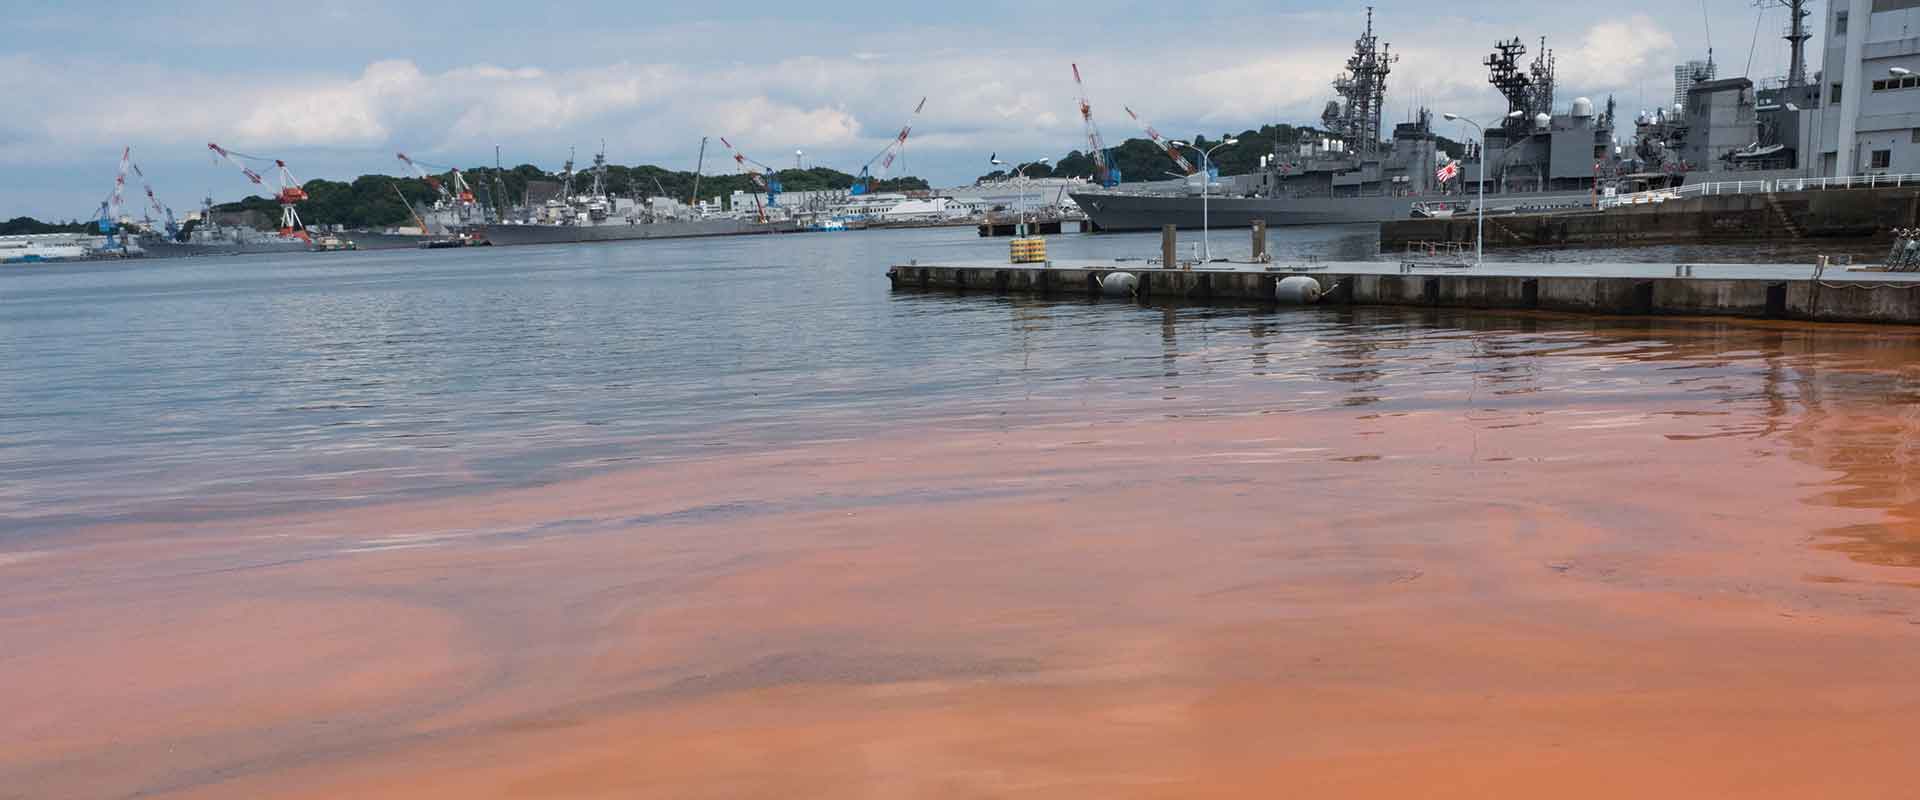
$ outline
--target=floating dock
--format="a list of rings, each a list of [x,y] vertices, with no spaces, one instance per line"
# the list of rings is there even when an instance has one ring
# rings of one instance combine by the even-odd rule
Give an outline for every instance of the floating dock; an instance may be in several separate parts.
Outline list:
[[[904,263],[891,267],[886,274],[895,289],[1129,298],[1138,302],[1255,303],[1312,302],[1323,304],[1542,310],[1631,315],[1715,315],[1824,321],[1920,324],[1920,273],[1867,271],[1815,264],[1486,263],[1478,265],[1446,262],[1324,262],[1306,261],[1178,263],[1167,269],[1163,260],[1058,260],[1034,264],[987,262]],[[1303,283],[1288,278],[1308,278],[1314,283],[1302,294]]]

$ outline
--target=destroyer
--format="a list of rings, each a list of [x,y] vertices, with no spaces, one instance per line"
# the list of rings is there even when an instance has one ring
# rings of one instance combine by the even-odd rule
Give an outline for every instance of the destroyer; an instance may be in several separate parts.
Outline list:
[[[751,218],[706,215],[673,199],[658,197],[645,200],[612,196],[605,188],[606,159],[603,152],[595,156],[590,189],[579,196],[572,191],[575,174],[571,158],[562,171],[562,187],[558,193],[537,205],[530,203],[519,210],[518,219],[480,226],[481,236],[493,245],[512,245],[723,236],[797,231],[801,227],[793,220],[769,217],[763,213]]]
[[[1390,139],[1382,140],[1382,118],[1388,77],[1397,58],[1375,33],[1370,9],[1365,30],[1333,87],[1341,99],[1329,102],[1321,118],[1325,134],[1276,151],[1252,174],[1213,179],[1204,206],[1212,227],[1245,227],[1257,220],[1272,225],[1378,222],[1409,217],[1419,207],[1445,213],[1470,195],[1481,163],[1473,151],[1458,166],[1459,181],[1442,182],[1436,172],[1450,161],[1439,147],[1431,113],[1422,108],[1412,121],[1395,125]],[[1601,175],[1614,173],[1613,103],[1599,114],[1585,97],[1574,101],[1569,115],[1553,116],[1554,58],[1544,45],[1530,65],[1519,63],[1527,48],[1517,40],[1502,42],[1487,62],[1491,81],[1510,101],[1505,123],[1488,129],[1486,138],[1488,206],[1541,208],[1591,205]],[[1100,228],[1108,230],[1156,229],[1166,224],[1197,228],[1203,223],[1203,200],[1198,176],[1192,181],[1162,182],[1139,189],[1089,189],[1073,192],[1072,198]]]

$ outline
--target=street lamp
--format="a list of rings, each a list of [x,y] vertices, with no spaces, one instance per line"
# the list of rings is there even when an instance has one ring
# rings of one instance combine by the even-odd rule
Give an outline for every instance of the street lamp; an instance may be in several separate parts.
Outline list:
[[[1484,198],[1486,163],[1486,131],[1479,123],[1454,113],[1443,113],[1443,118],[1449,121],[1462,122],[1471,126],[1479,133],[1480,141],[1478,166],[1476,216],[1476,234],[1475,265],[1482,264],[1484,241]],[[1525,115],[1524,111],[1514,110],[1505,115],[1507,119],[1519,119]]]
[[[1898,77],[1904,77],[1912,74],[1911,69],[1896,66],[1888,68],[1888,73],[1893,76]]]
[[[1169,143],[1176,147],[1185,147],[1200,154],[1202,158],[1201,171],[1203,182],[1203,262],[1211,263],[1210,239],[1209,235],[1210,223],[1209,201],[1211,177],[1210,161],[1212,153],[1219,148],[1239,144],[1239,139],[1230,137],[1203,151],[1198,147],[1188,142],[1176,140]]]
[[[1028,227],[1027,218],[1028,214],[1027,191],[1030,184],[1024,173],[1027,168],[1038,165],[1043,166],[1050,163],[1049,158],[1041,158],[1036,161],[1022,164],[1016,167],[1015,172],[1021,183],[1021,193],[1020,197],[1021,213],[1020,222],[1015,236],[1023,237],[1027,235]],[[990,159],[990,163],[997,166],[1005,166],[1006,162],[996,157]]]

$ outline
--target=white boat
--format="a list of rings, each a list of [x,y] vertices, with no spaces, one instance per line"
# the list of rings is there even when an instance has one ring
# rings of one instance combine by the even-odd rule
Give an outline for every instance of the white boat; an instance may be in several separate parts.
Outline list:
[[[39,235],[7,236],[0,237],[0,264],[53,262],[84,259],[88,254],[90,238],[82,234],[43,234]]]

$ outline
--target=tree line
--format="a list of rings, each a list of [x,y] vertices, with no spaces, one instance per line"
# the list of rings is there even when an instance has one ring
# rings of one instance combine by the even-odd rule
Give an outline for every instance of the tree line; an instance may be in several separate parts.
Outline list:
[[[302,219],[311,224],[338,224],[353,228],[371,228],[410,224],[413,217],[406,204],[431,205],[439,195],[424,179],[364,174],[350,182],[311,180],[302,185],[309,197],[297,207]],[[693,199],[695,173],[649,165],[607,165],[602,191],[618,197],[670,197],[684,202]],[[559,182],[563,177],[527,163],[508,169],[481,167],[461,171],[479,203],[489,207],[512,207],[524,203],[534,182]],[[853,185],[856,176],[825,167],[780,170],[776,174],[785,191],[847,190]],[[725,197],[736,191],[762,192],[746,174],[701,175],[697,181],[702,198]],[[215,207],[219,212],[256,211],[278,220],[278,202],[269,197],[252,196]],[[926,190],[930,184],[915,176],[872,181],[872,192]],[[574,175],[574,192],[585,193],[592,187],[593,175],[585,170]],[[447,175],[435,176],[451,189]]]
[[[1328,135],[1312,127],[1277,124],[1210,139],[1203,134],[1186,141],[1204,150],[1230,138],[1238,138],[1238,144],[1221,148],[1214,153],[1212,161],[1222,175],[1248,174],[1256,171],[1263,156],[1323,137]],[[1180,177],[1178,167],[1164,149],[1145,138],[1132,138],[1107,149],[1113,164],[1119,168],[1124,182],[1145,182]],[[1074,150],[1049,165],[1029,165],[1023,173],[1028,177],[1090,178],[1095,174],[1096,164],[1090,153]],[[1464,152],[1464,145],[1445,137],[1438,137],[1439,150],[1458,159]],[[979,176],[982,181],[1003,179],[1013,174],[1013,170],[1001,169]],[[1186,147],[1180,153],[1197,168],[1201,158]]]

